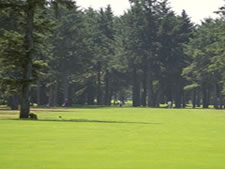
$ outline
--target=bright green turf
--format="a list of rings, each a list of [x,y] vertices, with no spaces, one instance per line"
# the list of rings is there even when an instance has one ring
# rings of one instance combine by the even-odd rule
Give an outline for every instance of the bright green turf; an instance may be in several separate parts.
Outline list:
[[[32,110],[37,113],[40,119],[39,121],[21,120],[9,120],[9,118],[16,118],[18,115],[6,115],[14,112],[0,113],[0,169],[225,169],[225,111],[219,110],[203,110],[199,109],[195,110],[189,109],[182,110],[174,109],[123,108],[99,108],[89,109],[81,108],[79,109]],[[62,115],[62,120],[57,117]]]

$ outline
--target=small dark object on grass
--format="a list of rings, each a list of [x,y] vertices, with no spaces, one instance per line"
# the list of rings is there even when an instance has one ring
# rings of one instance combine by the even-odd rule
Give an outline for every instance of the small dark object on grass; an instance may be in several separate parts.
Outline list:
[[[37,120],[38,118],[36,114],[32,113],[30,113],[29,116],[30,119]]]
[[[62,116],[57,116],[60,118],[62,118]]]

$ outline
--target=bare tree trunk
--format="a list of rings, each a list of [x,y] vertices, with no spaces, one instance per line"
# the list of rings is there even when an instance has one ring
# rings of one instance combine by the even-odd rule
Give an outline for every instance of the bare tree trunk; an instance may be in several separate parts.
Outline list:
[[[68,77],[68,72],[66,71],[63,76],[63,92],[64,100],[68,99],[69,88]]]
[[[105,79],[104,77],[105,81],[105,94],[104,101],[104,105],[109,105],[109,75],[108,70],[106,70]]]
[[[56,80],[54,85],[53,98],[53,106],[56,107],[57,106],[58,98],[58,80]]]
[[[113,93],[113,89],[111,87],[109,95],[108,105],[112,105],[111,104]]]
[[[201,105],[201,99],[200,101],[201,97],[200,95],[201,95],[200,89],[198,87],[197,92],[197,96],[196,101],[197,107],[200,107]]]
[[[21,96],[20,101],[21,99],[20,114],[20,118],[27,118],[29,117],[30,107],[29,93],[30,91],[30,81],[32,77],[32,63],[33,37],[33,24],[34,12],[34,8],[32,2],[32,0],[27,0],[28,5],[27,6],[26,12],[27,22],[26,30],[25,43],[26,54],[24,70],[24,74],[23,76],[24,82],[22,86]]]
[[[48,106],[52,107],[53,105],[53,88],[52,84],[49,88],[49,93],[48,102]]]
[[[203,94],[203,108],[208,108],[209,102],[209,92],[207,87],[204,83],[203,86],[202,90]]]
[[[88,84],[87,91],[87,101],[88,105],[94,105],[95,93],[96,93],[95,90],[96,90],[95,85],[93,82],[93,78]]]
[[[148,77],[147,79],[148,75],[148,67],[147,62],[148,64],[147,59],[147,58],[146,55],[143,59],[143,76],[142,85],[143,89],[141,99],[141,105],[145,107],[146,107],[147,103],[146,105],[147,99],[147,81]]]
[[[213,100],[214,108],[217,109],[219,108],[219,101],[217,93],[218,93],[218,86],[216,83],[213,88]]]
[[[184,109],[186,106],[186,95],[184,94],[186,94],[184,90],[182,93],[182,105]]]
[[[196,88],[193,89],[192,103],[192,108],[196,108]]]
[[[224,98],[221,94],[221,92],[219,97],[220,103],[220,109],[223,109],[224,103]]]
[[[149,77],[148,82],[148,107],[153,107],[154,103],[152,102],[154,102],[153,99],[153,90],[152,81]]]
[[[133,106],[136,107],[140,106],[140,82],[138,78],[137,71],[135,65],[133,67]]]
[[[13,110],[18,110],[18,96],[14,95],[10,96],[9,95],[8,102],[8,106]]]
[[[154,107],[160,107],[160,99],[162,94],[160,90],[160,88],[159,88],[156,93],[155,96],[155,103]]]
[[[101,63],[102,62],[98,61],[97,66],[97,104],[100,105],[102,104],[102,96],[101,81]]]
[[[180,78],[177,82],[175,92],[176,92],[175,95],[175,107],[177,108],[181,108],[182,96],[182,92],[183,94],[182,89],[182,83],[181,85]]]
[[[37,84],[37,91],[36,89],[37,93],[37,104],[39,107],[41,103],[40,102],[40,95],[41,97],[40,92],[40,81],[38,81]]]

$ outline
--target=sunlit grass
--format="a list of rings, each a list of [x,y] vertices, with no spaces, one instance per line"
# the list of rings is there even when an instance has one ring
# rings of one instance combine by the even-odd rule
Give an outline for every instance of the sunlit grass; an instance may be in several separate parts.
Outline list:
[[[44,108],[37,108],[30,110],[38,115],[39,121],[25,120],[18,120],[18,111],[12,111],[5,108],[1,108],[0,113],[0,168],[3,169],[225,169],[225,110],[181,109],[162,109],[115,107],[111,108],[103,107],[81,107],[79,108],[58,108],[54,109]]]

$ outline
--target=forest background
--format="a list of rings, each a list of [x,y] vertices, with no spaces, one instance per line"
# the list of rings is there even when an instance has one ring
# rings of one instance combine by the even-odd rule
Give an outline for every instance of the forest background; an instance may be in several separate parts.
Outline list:
[[[117,100],[132,100],[132,105],[136,107],[142,106],[157,107],[172,100],[176,108],[184,108],[187,103],[192,103],[193,109],[197,106],[207,108],[212,104],[216,108],[224,108],[225,65],[224,48],[225,7],[223,6],[216,11],[218,19],[206,18],[198,25],[193,24],[185,11],[178,15],[170,7],[167,0],[130,0],[130,9],[121,16],[114,16],[111,6],[97,10],[91,8],[81,9],[77,6],[75,1],[65,0],[25,0],[0,0],[0,7],[0,94],[0,104],[7,104],[13,109],[20,109],[20,118],[28,118],[31,104],[35,104],[39,106],[46,105],[53,107],[60,106],[65,102],[71,107],[75,104],[106,105],[116,104]]]

